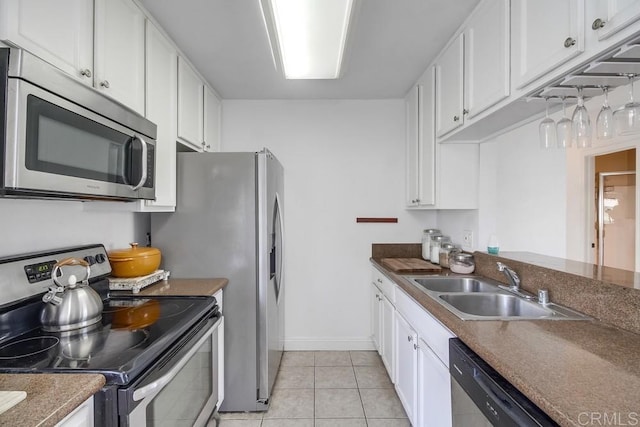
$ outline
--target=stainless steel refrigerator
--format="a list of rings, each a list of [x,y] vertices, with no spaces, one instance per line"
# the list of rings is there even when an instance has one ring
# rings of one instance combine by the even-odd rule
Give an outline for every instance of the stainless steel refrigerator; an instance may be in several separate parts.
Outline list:
[[[283,168],[274,155],[266,149],[257,153],[177,153],[177,204],[175,213],[155,213],[151,215],[151,237],[153,245],[161,249],[164,267],[176,278],[202,278],[225,277],[230,280],[223,292],[223,313],[225,317],[225,389],[221,411],[259,411],[267,409],[283,350],[284,314],[283,261]]]

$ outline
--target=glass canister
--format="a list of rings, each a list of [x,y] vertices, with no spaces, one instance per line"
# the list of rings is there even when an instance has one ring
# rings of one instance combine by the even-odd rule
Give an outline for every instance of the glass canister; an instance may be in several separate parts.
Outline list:
[[[430,260],[430,252],[431,236],[434,234],[439,234],[441,230],[437,229],[424,229],[423,232],[421,241],[422,245],[422,258],[426,260]]]
[[[473,255],[468,253],[462,252],[452,252],[449,256],[449,267],[452,272],[462,274],[470,274],[474,272],[475,268],[475,263]]]
[[[434,264],[439,264],[439,256],[441,244],[449,242],[450,240],[449,236],[447,236],[440,234],[434,234],[431,238],[431,244],[430,251],[431,255],[429,261]]]
[[[441,243],[439,254],[439,264],[443,267],[449,268],[449,256],[451,252],[458,252],[462,250],[458,246],[454,244],[449,242]]]

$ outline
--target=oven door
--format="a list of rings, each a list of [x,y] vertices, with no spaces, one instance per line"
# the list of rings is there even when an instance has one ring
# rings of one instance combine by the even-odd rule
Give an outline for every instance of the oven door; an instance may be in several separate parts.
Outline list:
[[[127,389],[119,389],[118,402],[120,414],[120,425],[139,426],[182,425],[205,426],[218,403],[219,392],[218,365],[219,328],[222,323],[222,317],[215,317],[208,320],[205,326],[195,335],[173,351],[173,355],[166,361],[160,361],[155,368]]]
[[[10,194],[31,193],[35,195],[101,197],[121,199],[155,199],[154,181],[155,141],[146,137],[136,135],[134,131],[102,116],[20,79],[10,78],[8,82],[8,111],[5,143],[4,170],[4,188]],[[116,112],[120,106],[113,102],[113,108]]]

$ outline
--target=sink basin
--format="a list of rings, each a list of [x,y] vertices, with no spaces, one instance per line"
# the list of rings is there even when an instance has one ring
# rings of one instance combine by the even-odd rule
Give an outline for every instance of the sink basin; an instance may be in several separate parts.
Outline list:
[[[508,317],[540,317],[553,315],[553,311],[549,310],[538,304],[530,302],[516,296],[503,294],[484,294],[480,295],[460,294],[442,294],[439,298],[461,312],[477,316]]]
[[[489,279],[476,276],[437,276],[404,276],[416,287],[463,320],[533,320],[540,319],[563,320],[590,320],[591,318],[568,308],[552,303],[541,305],[535,300],[529,300],[509,292],[503,287],[498,287],[500,283]]]
[[[462,293],[439,294],[438,298],[443,305],[463,320],[509,320],[520,319],[524,320],[539,319],[574,320],[586,320],[590,318],[572,310],[553,304],[542,305],[514,295],[491,293],[478,294]]]
[[[474,277],[431,276],[433,277],[408,278],[409,279],[427,290],[440,293],[447,292],[463,293],[486,292],[499,292],[499,288],[495,285],[491,284],[486,281],[482,281]]]

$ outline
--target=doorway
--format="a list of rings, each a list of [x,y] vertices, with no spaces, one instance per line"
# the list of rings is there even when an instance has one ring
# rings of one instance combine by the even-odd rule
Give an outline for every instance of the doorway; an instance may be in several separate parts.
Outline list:
[[[635,271],[636,201],[636,149],[631,149],[595,157],[595,197],[594,210],[596,220],[595,227],[594,260],[601,266],[613,267],[628,270]]]

